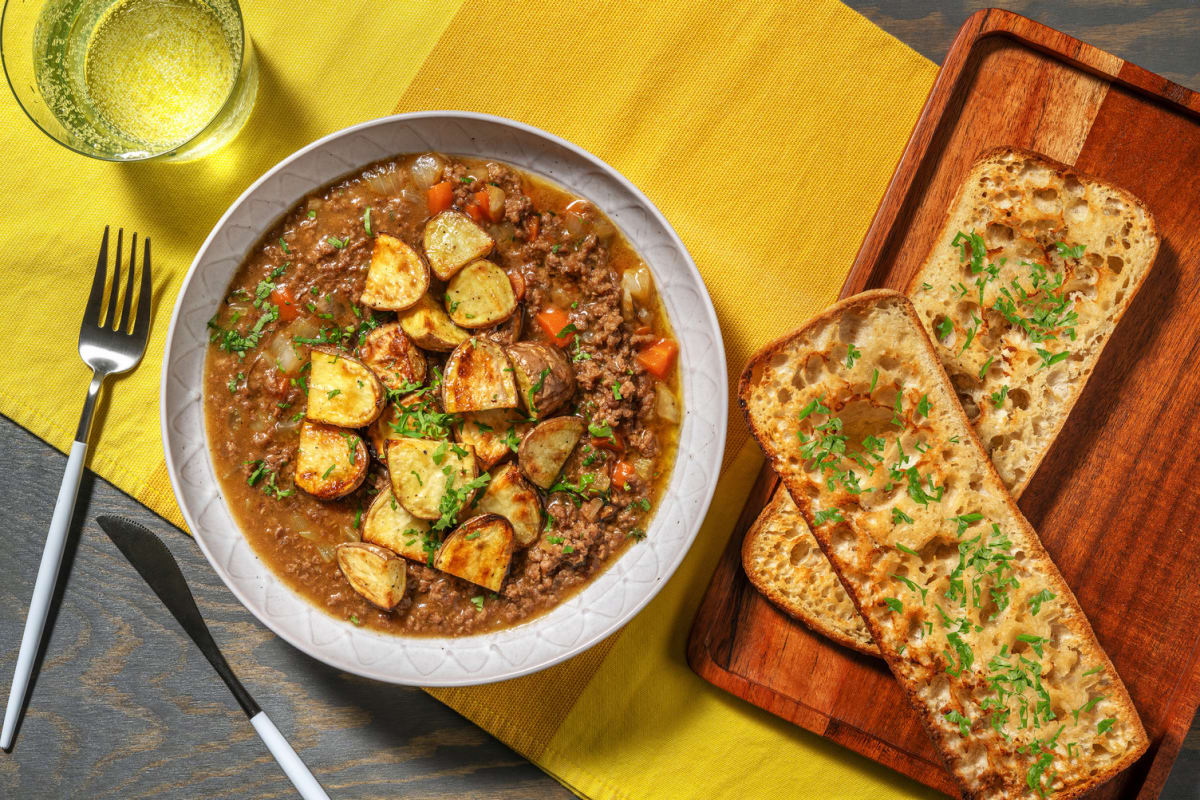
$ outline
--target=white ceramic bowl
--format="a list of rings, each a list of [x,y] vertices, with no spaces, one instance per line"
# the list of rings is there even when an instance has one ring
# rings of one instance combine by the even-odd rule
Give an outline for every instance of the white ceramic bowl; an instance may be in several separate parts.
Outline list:
[[[511,678],[543,669],[579,653],[621,627],[650,601],[678,567],[697,534],[714,490],[724,447],[727,409],[724,351],[715,313],[694,263],[663,216],[640,191],[604,162],[566,141],[523,124],[492,116],[460,112],[424,112],[387,117],[353,126],[319,140],[285,159],[252,184],[221,218],[200,249],[186,277],[171,320],[165,349],[161,390],[162,432],[168,470],[182,512],[206,557],[232,592],[265,625],[302,651],[337,668],[386,682],[425,686],[471,685]],[[296,595],[267,568],[244,539],[221,494],[207,446],[201,393],[207,326],[241,260],[267,230],[309,192],[370,163],[397,154],[429,150],[497,159],[546,177],[595,203],[618,225],[651,268],[679,342],[684,414],[677,458],[668,487],[643,542],[636,543],[573,598],[535,620],[502,631],[460,638],[397,637],[374,632],[331,617]]]

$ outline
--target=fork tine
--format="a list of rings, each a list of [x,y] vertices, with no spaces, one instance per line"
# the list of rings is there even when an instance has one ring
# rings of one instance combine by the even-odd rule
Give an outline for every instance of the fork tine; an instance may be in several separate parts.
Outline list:
[[[122,312],[117,332],[130,332],[132,327],[131,310],[132,297],[136,288],[135,280],[136,270],[136,257],[137,235],[135,231],[131,236],[129,265],[123,297]]]
[[[123,229],[119,228],[116,249],[116,255],[113,267],[107,314],[104,319],[103,327],[115,330],[118,296],[120,286]]]
[[[151,256],[150,237],[145,237],[137,312],[131,334],[136,338],[140,338],[144,346],[146,340],[151,313],[151,304],[153,288],[151,269]]]
[[[106,225],[104,232],[96,269],[91,290],[83,318],[85,326],[99,326],[107,271],[107,257],[109,234],[109,227]]]

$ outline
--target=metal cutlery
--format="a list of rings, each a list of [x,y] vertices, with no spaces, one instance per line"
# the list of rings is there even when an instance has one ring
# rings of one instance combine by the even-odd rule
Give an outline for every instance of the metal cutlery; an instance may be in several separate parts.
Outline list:
[[[176,560],[158,537],[140,524],[117,517],[101,516],[98,520],[99,525],[134,567],[191,638],[226,684],[258,733],[304,800],[328,800],[328,796],[294,750],[234,675],[212,638],[200,614]]]
[[[128,271],[123,285],[121,279],[123,229],[118,231],[108,302],[104,302],[108,273],[109,228],[106,226],[91,290],[80,328],[79,354],[93,373],[56,503],[34,587],[0,734],[0,748],[10,749],[33,669],[35,657],[42,637],[64,552],[87,450],[87,444],[97,399],[106,377],[130,371],[141,360],[147,342],[151,319],[152,280],[149,238],[145,238],[141,272],[137,274],[137,233],[131,235]],[[132,303],[137,294],[136,310]]]

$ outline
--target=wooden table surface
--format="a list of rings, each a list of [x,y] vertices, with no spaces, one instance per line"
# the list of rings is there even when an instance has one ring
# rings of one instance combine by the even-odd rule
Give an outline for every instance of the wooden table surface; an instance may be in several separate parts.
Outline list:
[[[336,798],[564,798],[572,795],[519,756],[419,690],[393,687],[354,677],[321,665],[276,638],[247,613],[220,582],[190,539],[90,472],[84,477],[73,535],[78,543],[39,674],[12,754],[0,756],[0,798],[273,798],[295,794],[207,663],[94,523],[96,514],[119,514],[142,522],[161,535],[178,559],[214,636],[242,680]],[[1200,89],[1200,4],[1195,0],[1018,0],[989,3],[1018,11],[1091,42],[1194,89]],[[6,481],[0,482],[0,507],[6,511],[0,574],[0,682],[6,697],[27,604],[66,458],[0,416],[0,451],[5,454]],[[850,0],[849,4],[928,57],[939,63],[962,19],[987,4],[969,0]],[[1193,726],[1162,797],[1171,800],[1200,800],[1200,719]]]

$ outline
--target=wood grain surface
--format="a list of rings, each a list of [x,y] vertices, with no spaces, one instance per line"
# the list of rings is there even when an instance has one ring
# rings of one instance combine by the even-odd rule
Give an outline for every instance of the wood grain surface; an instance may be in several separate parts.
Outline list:
[[[1147,755],[1092,797],[1158,797],[1200,701],[1200,536],[1189,521],[1200,516],[1200,495],[1187,476],[1200,468],[1199,383],[1189,353],[1200,336],[1200,321],[1190,300],[1200,293],[1200,236],[1193,221],[1200,197],[1200,97],[1113,56],[1013,14],[995,10],[971,16],[950,52],[841,293],[844,297],[878,285],[904,290],[937,236],[947,207],[971,164],[992,147],[1007,145],[1035,149],[1130,190],[1151,207],[1164,242],[1156,268],[1115,335],[1096,373],[1020,503],[1084,608],[1134,698],[1152,743]],[[827,643],[778,613],[747,586],[737,556],[740,525],[705,597],[689,642],[689,661],[701,675],[760,706],[947,792],[955,790],[903,695],[881,662]],[[742,515],[747,525],[770,494],[774,478],[765,470]]]
[[[84,478],[75,531],[78,542],[54,628],[13,753],[0,755],[0,798],[72,798],[289,798],[295,795],[215,674],[92,520],[99,513],[121,514],[142,522],[161,535],[176,555],[217,641],[242,679],[335,798],[566,798],[570,793],[494,739],[418,690],[390,687],[331,670],[281,642],[255,621],[224,588],[191,540],[90,472]],[[1200,5],[1192,0],[1021,0],[992,3],[1030,15],[1193,88],[1200,88]],[[0,540],[6,545],[0,563],[0,689],[6,689],[65,457],[0,417],[0,452],[4,453],[7,480],[0,482],[0,506],[6,513]],[[941,62],[962,20],[985,4],[972,0],[849,0],[848,4],[936,62]],[[1200,725],[1194,724],[1162,796],[1171,800],[1200,800]],[[794,797],[826,797],[796,786]]]

